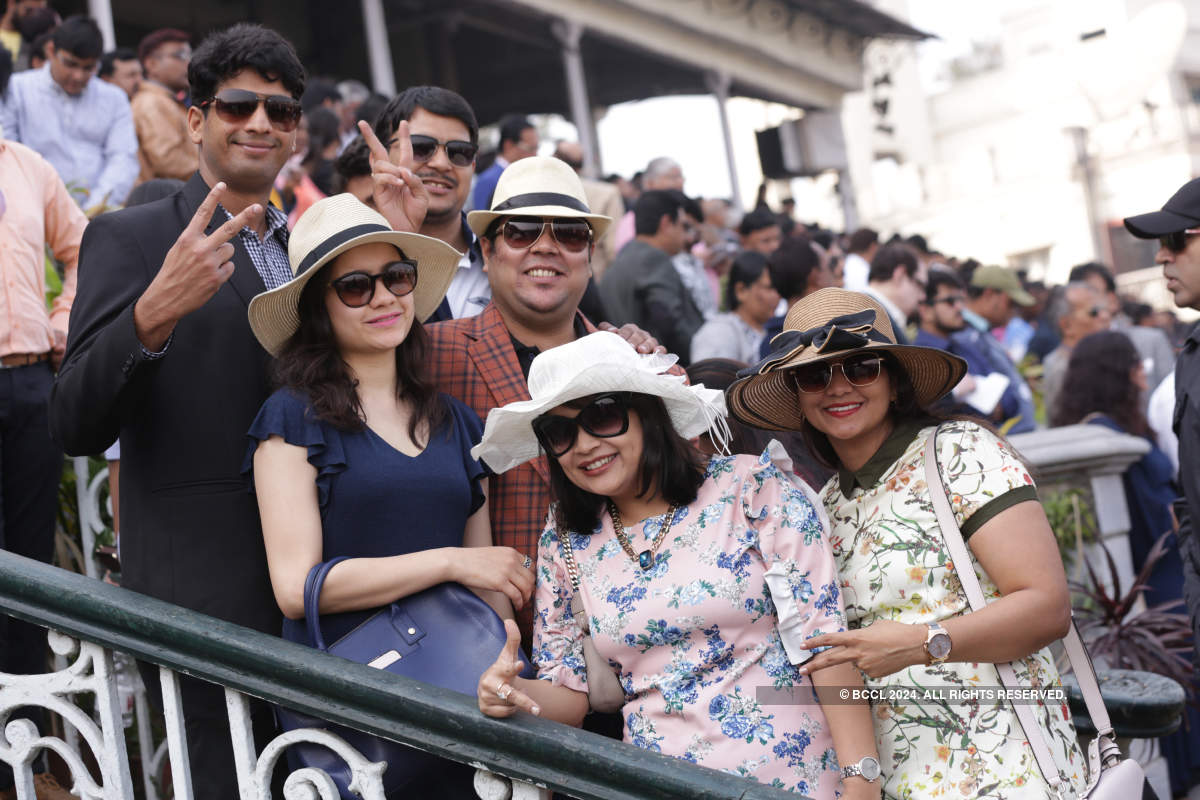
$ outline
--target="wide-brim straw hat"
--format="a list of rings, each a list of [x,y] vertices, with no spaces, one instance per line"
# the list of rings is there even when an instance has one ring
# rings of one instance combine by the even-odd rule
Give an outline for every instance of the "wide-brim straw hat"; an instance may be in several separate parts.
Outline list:
[[[725,400],[722,392],[699,385],[687,385],[685,376],[664,374],[677,360],[677,356],[661,354],[641,355],[620,336],[610,332],[597,332],[543,352],[533,360],[527,381],[531,399],[492,409],[488,414],[482,439],[471,451],[471,457],[484,461],[496,474],[538,457],[541,448],[531,425],[537,417],[567,402],[596,394],[622,391],[652,395],[662,399],[676,432],[685,439],[694,438],[716,426],[719,433],[725,425]]]
[[[361,245],[379,242],[390,244],[401,250],[405,257],[417,261],[417,283],[412,293],[415,317],[423,322],[437,310],[455,274],[461,254],[441,240],[419,234],[394,231],[382,215],[368,207],[351,194],[344,193],[319,200],[302,215],[290,235],[288,253],[294,277],[286,284],[255,296],[250,302],[248,312],[250,325],[257,339],[272,356],[277,355],[299,326],[298,304],[303,289],[320,268],[341,254]],[[387,291],[378,284],[374,291]]]
[[[736,419],[751,426],[775,430],[798,430],[803,420],[796,389],[786,372],[809,363],[842,358],[852,351],[867,350],[886,352],[898,362],[911,379],[919,405],[927,407],[950,391],[967,372],[967,364],[961,358],[936,348],[898,344],[887,312],[874,298],[862,293],[836,288],[825,288],[808,295],[793,305],[785,318],[783,331],[771,340],[772,353],[757,364],[739,373],[740,379],[727,389],[728,412]]]
[[[500,175],[493,197],[491,209],[471,211],[467,216],[468,225],[477,236],[482,236],[496,218],[512,216],[527,216],[557,218],[582,218],[588,220],[594,232],[593,241],[598,241],[613,222],[610,217],[590,212],[582,181],[570,166],[558,158],[541,156],[532,156],[513,162]]]

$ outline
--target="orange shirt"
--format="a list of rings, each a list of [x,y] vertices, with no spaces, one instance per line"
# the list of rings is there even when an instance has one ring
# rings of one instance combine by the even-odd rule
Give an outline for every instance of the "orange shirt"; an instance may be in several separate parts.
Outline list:
[[[36,152],[21,144],[0,138],[0,192],[3,198],[3,211],[0,215],[0,355],[49,352],[54,343],[53,328],[66,334],[69,313],[76,291],[78,252],[87,219],[69,194],[54,168]],[[47,245],[65,268],[62,291],[48,313],[45,298],[45,250]]]

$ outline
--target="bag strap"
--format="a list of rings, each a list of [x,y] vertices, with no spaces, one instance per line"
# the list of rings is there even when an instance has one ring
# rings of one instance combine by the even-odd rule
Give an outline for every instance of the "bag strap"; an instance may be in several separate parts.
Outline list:
[[[348,559],[345,555],[314,565],[310,570],[306,578],[304,592],[304,605],[306,622],[310,640],[315,648],[322,651],[327,649],[320,629],[319,618],[319,596],[325,580],[332,567],[339,563]]]
[[[927,439],[924,456],[927,483],[934,510],[945,545],[972,610],[976,611],[986,607],[987,603],[977,577],[965,542],[951,508],[936,459],[936,439],[940,426]],[[1031,706],[1021,703],[1012,703],[1013,709],[1030,745],[1043,776],[1054,792],[1061,796],[1061,779],[1041,726],[1036,720]],[[996,667],[1002,682],[1007,689],[1022,689],[1011,663],[996,663]]]

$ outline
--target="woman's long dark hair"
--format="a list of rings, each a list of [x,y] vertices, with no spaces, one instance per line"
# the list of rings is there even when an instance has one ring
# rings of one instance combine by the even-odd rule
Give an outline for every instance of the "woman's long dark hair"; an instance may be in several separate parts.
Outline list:
[[[695,500],[706,473],[706,458],[687,441],[677,434],[661,399],[651,395],[635,393],[630,396],[630,409],[638,413],[643,433],[643,449],[639,469],[640,484],[639,497],[655,491],[672,506],[686,505]],[[562,529],[590,535],[599,522],[605,506],[605,497],[585,491],[569,481],[555,457],[548,457],[552,496],[556,503],[556,522]],[[583,408],[595,397],[589,396],[565,403],[571,408]]]
[[[938,414],[920,405],[917,399],[914,387],[904,367],[896,360],[886,353],[880,353],[883,363],[896,394],[896,398],[890,410],[889,415],[894,427],[914,421],[935,425],[948,419],[970,419],[973,423],[980,420],[964,417],[949,417]],[[814,427],[806,417],[799,429],[804,440],[818,461],[825,466],[836,469],[841,463],[831,443],[826,435]]]
[[[338,349],[325,302],[326,291],[331,279],[332,262],[326,265],[305,285],[298,302],[299,327],[283,347],[273,366],[272,377],[276,386],[289,388],[307,396],[318,418],[341,430],[358,431],[365,429],[364,414],[354,381]],[[428,336],[419,320],[414,319],[408,334],[395,351],[397,374],[397,399],[409,403],[412,411],[408,432],[414,442],[420,441],[422,432],[427,432],[430,438],[448,419],[447,409],[441,401],[427,370]],[[388,291],[380,285],[375,291]]]
[[[1141,359],[1130,339],[1122,333],[1114,331],[1103,331],[1089,335],[1078,342],[1072,351],[1056,408],[1051,410],[1053,425],[1075,424],[1094,412],[1108,416],[1125,430],[1136,435],[1149,435],[1148,425],[1140,407],[1140,390],[1132,381],[1133,371]]]

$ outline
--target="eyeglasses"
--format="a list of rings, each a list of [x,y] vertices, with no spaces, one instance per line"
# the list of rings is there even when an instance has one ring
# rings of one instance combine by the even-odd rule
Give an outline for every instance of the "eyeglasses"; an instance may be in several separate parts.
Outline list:
[[[330,282],[330,286],[344,305],[353,308],[363,307],[370,303],[374,296],[376,281],[382,281],[384,287],[394,295],[400,297],[407,295],[414,291],[418,281],[417,262],[410,260],[398,260],[385,265],[380,273],[373,275],[360,271],[350,272]]]
[[[1102,315],[1110,315],[1110,309],[1106,306],[1097,305],[1092,307],[1087,310],[1087,314],[1089,317],[1096,318]]]
[[[164,52],[161,56],[173,59],[188,62],[192,56],[192,51],[190,47],[184,47],[171,52]]]
[[[552,414],[545,414],[535,419],[532,424],[536,437],[544,449],[555,458],[563,456],[575,445],[579,428],[596,438],[612,438],[626,433],[628,429],[628,413],[630,394],[626,392],[600,394],[573,418]]]
[[[869,353],[860,353],[848,357],[839,362],[830,362],[826,361],[809,364],[787,371],[799,391],[806,393],[818,393],[824,391],[830,385],[835,367],[840,368],[845,379],[853,386],[860,387],[869,385],[879,378],[883,359]]]
[[[1186,248],[1188,244],[1190,236],[1200,233],[1200,229],[1186,229],[1188,230],[1179,231],[1159,237],[1159,241],[1162,247],[1173,253],[1178,254],[1183,252]]]
[[[573,218],[549,220],[537,217],[513,217],[505,220],[501,228],[501,234],[505,242],[514,249],[527,249],[540,239],[548,222],[553,237],[566,251],[576,253],[581,252],[589,246],[592,240],[593,232],[587,221]]]
[[[439,147],[444,148],[447,158],[452,165],[459,167],[469,166],[473,163],[479,147],[467,141],[457,140],[441,142],[435,138],[423,135],[412,134],[410,138],[414,162],[425,164],[434,158]],[[398,142],[399,138],[392,138],[388,143],[389,150]]]
[[[936,298],[931,303],[932,305],[941,304],[952,306],[964,304],[966,298],[962,295],[955,294],[957,295],[949,295]]]
[[[212,105],[221,119],[229,123],[241,123],[253,116],[260,104],[264,105],[269,122],[283,133],[293,131],[297,126],[301,117],[302,109],[300,102],[292,97],[284,95],[265,95],[242,89],[224,89],[214,97],[199,103],[200,109]]]

